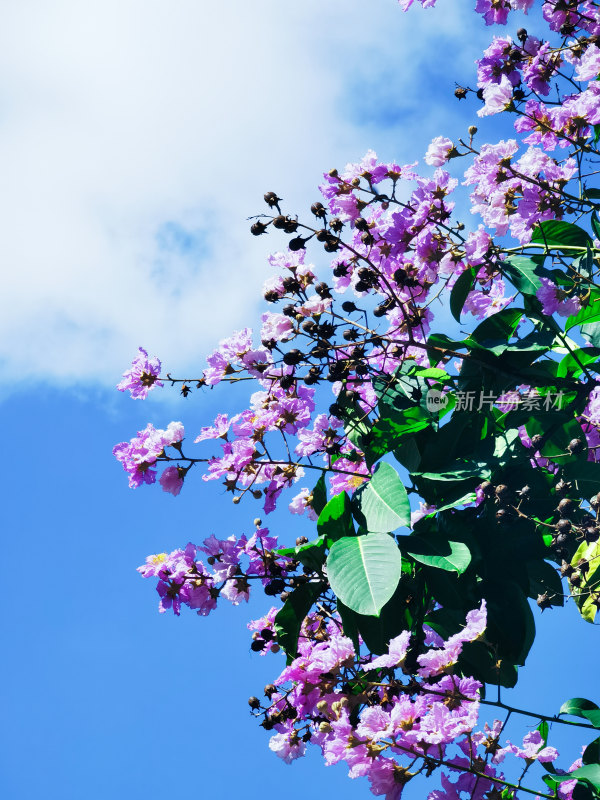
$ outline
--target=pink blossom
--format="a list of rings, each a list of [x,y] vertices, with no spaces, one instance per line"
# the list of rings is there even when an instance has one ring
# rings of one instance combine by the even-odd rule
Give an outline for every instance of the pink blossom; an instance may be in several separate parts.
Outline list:
[[[272,341],[285,341],[290,338],[293,328],[293,324],[289,317],[281,314],[267,312],[262,315],[261,341],[265,342]]]
[[[196,443],[206,440],[221,438],[226,438],[230,423],[227,414],[218,414],[212,426],[206,426],[202,428],[199,435],[194,441]]]
[[[388,653],[377,657],[370,662],[366,667],[367,669],[392,668],[402,665],[407,654],[410,640],[410,631],[406,630],[390,641],[388,649]]]
[[[452,141],[446,137],[436,136],[429,145],[424,161],[429,165],[438,167],[443,165],[448,159],[449,154],[454,146]]]
[[[160,477],[159,482],[165,492],[168,492],[176,496],[180,493],[184,481],[179,468],[175,466],[172,466],[165,469]]]
[[[566,317],[577,314],[580,308],[580,302],[578,296],[570,296],[563,290],[558,287],[550,280],[546,278],[541,278],[541,286],[537,291],[536,296],[541,303],[544,314],[549,315],[556,313],[561,316]]]
[[[294,760],[305,755],[306,744],[293,732],[287,733],[278,733],[272,736],[269,742],[269,748],[280,758],[289,764]]]
[[[141,347],[139,347],[139,353],[133,361],[130,369],[123,374],[123,378],[117,386],[118,391],[125,391],[129,389],[132,399],[145,399],[149,391],[156,387],[162,387],[163,383],[158,378],[162,364],[158,358],[148,358],[147,352]]]
[[[299,494],[295,496],[288,506],[289,510],[292,514],[297,514],[301,515],[305,513],[311,521],[316,521],[318,516],[311,504],[312,498],[312,494],[308,488],[303,488]]]
[[[540,732],[536,730],[527,734],[523,740],[523,746],[520,748],[511,744],[512,751],[515,755],[528,761],[539,761],[543,763],[554,761],[558,758],[558,751],[553,747],[543,747],[543,739]]]
[[[505,110],[512,102],[512,94],[513,88],[511,83],[507,76],[503,75],[499,84],[490,84],[484,87],[483,92],[483,96],[485,104],[477,113],[479,117],[497,114]]]

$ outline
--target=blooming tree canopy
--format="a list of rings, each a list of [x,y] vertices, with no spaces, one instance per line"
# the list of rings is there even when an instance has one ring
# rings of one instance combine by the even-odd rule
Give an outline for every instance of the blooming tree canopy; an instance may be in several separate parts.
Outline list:
[[[247,406],[231,417],[223,413],[187,438],[181,422],[145,429],[113,449],[134,489],[157,481],[165,492],[195,491],[202,481],[220,481],[236,502],[259,502],[266,517],[281,503],[306,519],[314,534],[286,543],[257,518],[253,531],[223,539],[216,534],[174,552],[149,556],[139,572],[157,582],[160,611],[211,613],[223,599],[239,606],[258,587],[271,599],[262,618],[249,622],[252,651],[276,658],[273,682],[249,702],[275,754],[288,763],[317,746],[327,765],[345,761],[351,778],[367,778],[372,794],[395,800],[415,774],[431,777],[430,800],[524,796],[584,800],[600,796],[600,710],[593,701],[575,697],[545,716],[506,705],[500,691],[514,687],[535,639],[535,613],[573,602],[584,619],[593,624],[600,604],[600,190],[597,186],[600,130],[600,6],[591,0],[477,0],[475,10],[490,27],[541,7],[539,31],[519,29],[515,39],[497,32],[477,63],[477,89],[457,86],[456,98],[473,100],[472,119],[500,114],[514,126],[513,138],[478,143],[476,126],[456,142],[441,134],[423,147],[425,165],[384,163],[370,150],[360,162],[326,172],[309,220],[294,215],[273,190],[263,196],[268,210],[252,219],[251,234],[277,233],[282,248],[269,258],[273,273],[263,288],[267,309],[257,329],[244,328],[220,343],[193,380],[174,377],[142,348],[117,387],[139,400],[167,384],[186,396],[224,383],[249,381],[252,389]],[[582,758],[563,765],[550,741],[550,724],[568,723],[581,740]],[[514,743],[506,738],[506,720],[518,712],[539,724]],[[456,220],[455,198],[466,193],[474,219]],[[447,332],[451,316],[469,333],[453,339]]]

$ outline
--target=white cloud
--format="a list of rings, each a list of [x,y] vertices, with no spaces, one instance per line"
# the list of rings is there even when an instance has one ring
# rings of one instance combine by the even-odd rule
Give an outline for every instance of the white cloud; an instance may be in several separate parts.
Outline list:
[[[4,385],[30,379],[72,384],[90,380],[113,383],[141,343],[178,371],[201,361],[203,352],[230,329],[256,320],[260,286],[268,271],[264,254],[284,246],[284,239],[250,237],[246,217],[263,209],[262,192],[273,188],[285,197],[289,211],[307,210],[323,170],[361,156],[370,145],[385,150],[380,155],[407,160],[422,156],[430,137],[456,123],[455,111],[431,102],[418,106],[432,79],[446,79],[446,96],[452,91],[447,64],[435,55],[459,40],[466,19],[446,0],[433,13],[415,9],[405,16],[393,0],[303,0],[295,5],[274,0],[224,0],[212,4],[191,0],[22,0],[5,15],[0,60],[0,253],[3,263],[0,296],[0,376]],[[453,56],[451,67],[464,71],[478,50]]]

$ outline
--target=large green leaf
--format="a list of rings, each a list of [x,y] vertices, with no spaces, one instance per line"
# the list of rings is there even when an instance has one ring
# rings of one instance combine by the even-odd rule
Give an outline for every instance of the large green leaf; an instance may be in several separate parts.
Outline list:
[[[564,592],[560,576],[555,567],[546,561],[539,559],[526,562],[527,570],[529,581],[529,596],[536,599],[541,595],[546,595],[551,605],[556,606],[564,606]]]
[[[312,499],[310,503],[317,516],[321,514],[327,503],[327,490],[324,475],[321,475],[312,491]]]
[[[565,775],[555,775],[549,776],[554,782],[559,783],[575,779],[591,784],[596,789],[600,789],[600,764],[587,764]]]
[[[588,233],[584,230],[575,224],[562,221],[552,220],[542,222],[534,228],[531,240],[532,243],[541,243],[547,245],[548,248],[561,250],[563,246],[568,248],[577,247],[581,247],[585,249],[592,241]]]
[[[356,518],[367,530],[375,532],[391,532],[399,527],[410,525],[410,505],[406,490],[396,470],[384,461],[376,469],[369,482],[360,487],[356,492],[353,499],[354,514]]]
[[[336,596],[348,607],[359,614],[378,616],[381,610],[394,593],[399,582],[402,572],[402,564],[400,552],[393,538],[385,533],[370,533],[366,535],[342,538],[332,545],[327,561],[327,573],[330,584]]]
[[[383,607],[378,617],[359,614],[351,610],[338,599],[337,608],[342,620],[344,632],[356,644],[359,635],[371,653],[380,654],[387,652],[390,640],[406,629],[410,628],[412,620],[410,613],[411,599],[415,602],[413,584],[408,581],[405,586],[401,580],[393,596]]]
[[[275,551],[279,555],[296,559],[312,570],[318,570],[323,564],[325,560],[325,548],[326,540],[324,536],[320,536],[316,539],[304,544],[289,548],[281,548]]]
[[[399,447],[402,439],[428,427],[433,423],[430,415],[425,414],[421,406],[414,406],[403,411],[390,410],[388,406],[380,401],[379,405],[381,417],[373,426],[368,439],[368,446],[380,456],[393,451]]]
[[[342,537],[352,535],[354,530],[350,508],[350,500],[346,492],[344,492],[333,497],[325,506],[321,512],[317,521],[317,529],[319,534],[331,542]]]
[[[310,582],[301,585],[293,591],[277,614],[274,621],[278,644],[283,648],[287,656],[288,664],[296,657],[298,640],[302,623],[309,612],[314,602],[324,588],[323,583],[319,582]]]
[[[502,263],[502,272],[505,273],[513,285],[524,294],[531,295],[535,295],[537,291],[541,286],[541,281],[535,271],[540,269],[538,264],[530,258],[522,256],[513,256]]]
[[[469,549],[463,542],[449,541],[439,537],[424,537],[413,535],[398,537],[400,550],[410,555],[416,561],[425,565],[448,571],[452,571],[462,574],[467,568],[471,561],[471,554]]]
[[[475,268],[471,267],[463,272],[457,280],[452,289],[450,297],[450,309],[453,316],[459,323],[462,310],[467,297],[473,287],[476,273]]]
[[[596,763],[600,763],[600,738],[597,738],[590,743],[586,748],[582,756],[583,765]]]
[[[572,327],[583,324],[588,325],[593,322],[600,320],[600,293],[597,289],[593,289],[585,304],[576,315],[569,316],[565,323],[565,331],[569,331]]]
[[[500,342],[504,343],[508,341],[516,329],[523,315],[523,309],[514,308],[510,307],[496,313],[486,319],[478,325],[472,333],[470,338],[481,345],[489,346],[490,343]]]
[[[564,471],[565,480],[572,481],[576,481],[578,490],[586,497],[588,498],[600,491],[600,463],[588,461],[579,460],[565,464]]]
[[[580,717],[588,720],[595,727],[600,727],[600,710],[595,703],[584,698],[573,698],[562,704],[558,715],[567,714]]]
[[[587,323],[582,325],[580,330],[583,337],[592,345],[596,348],[600,348],[600,323],[597,319],[595,322]]]

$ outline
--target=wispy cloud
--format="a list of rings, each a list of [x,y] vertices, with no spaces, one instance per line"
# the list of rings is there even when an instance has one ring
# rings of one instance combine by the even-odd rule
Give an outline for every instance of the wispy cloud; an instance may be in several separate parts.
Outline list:
[[[23,0],[6,14],[0,60],[0,148],[3,178],[0,193],[0,250],[4,267],[0,298],[0,376],[5,385],[33,379],[68,385],[85,381],[113,382],[140,343],[180,370],[190,366],[221,336],[256,317],[260,285],[268,273],[265,254],[285,244],[272,236],[252,239],[245,218],[262,209],[262,192],[272,188],[284,195],[289,210],[305,210],[315,197],[322,170],[360,157],[369,146],[401,161],[420,157],[428,138],[456,123],[455,111],[439,101],[452,93],[450,69],[467,70],[477,53],[477,42],[469,53],[460,41],[465,19],[451,0],[431,14],[418,9],[404,16],[393,0],[307,0],[293,5],[273,0],[231,0],[210,4],[189,0],[88,0]],[[449,65],[434,54],[448,52],[454,41],[458,50]]]

